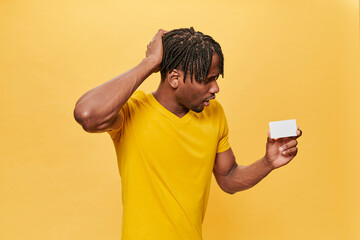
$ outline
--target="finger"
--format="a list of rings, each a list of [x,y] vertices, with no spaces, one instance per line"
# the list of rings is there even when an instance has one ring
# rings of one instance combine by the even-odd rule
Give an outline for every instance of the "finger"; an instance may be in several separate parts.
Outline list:
[[[162,35],[163,34],[168,32],[168,31],[163,29],[159,29],[158,32],[159,33]]]
[[[267,131],[267,136],[268,136],[267,140],[270,144],[271,143],[275,142],[275,140],[271,138],[270,133],[270,131]]]
[[[299,126],[297,124],[297,131],[296,132],[299,138],[301,136],[302,132]]]
[[[297,132],[296,132],[298,136],[296,137],[300,137],[302,134],[302,130],[298,128]]]
[[[161,39],[164,34],[168,32],[168,31],[161,29],[159,29],[157,33],[156,33],[152,39],[149,44],[150,44],[157,40],[157,39]]]
[[[161,38],[164,34],[168,32],[168,31],[161,29],[159,29],[155,36],[154,37],[154,38],[158,37]]]
[[[298,148],[296,147],[292,147],[294,148],[287,149],[287,150],[282,152],[283,155],[295,156],[297,154],[298,150]]]
[[[293,137],[291,137],[291,139],[295,139],[299,138],[302,134],[302,130],[298,129],[296,132],[297,136]]]
[[[297,146],[298,143],[297,140],[293,140],[289,142],[279,148],[280,151],[283,152],[281,151],[286,151],[286,150]]]

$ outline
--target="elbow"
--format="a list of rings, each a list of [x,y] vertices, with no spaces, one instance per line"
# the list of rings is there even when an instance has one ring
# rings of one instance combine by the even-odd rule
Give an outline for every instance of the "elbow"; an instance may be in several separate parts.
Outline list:
[[[233,195],[237,192],[235,191],[224,191],[227,193],[231,195]]]
[[[251,187],[246,185],[241,182],[235,181],[232,179],[228,177],[224,177],[226,178],[217,178],[219,187],[224,191],[224,192],[229,194],[232,195],[238,192],[246,190]]]
[[[228,187],[230,188],[221,187],[221,188],[224,192],[229,194],[232,195],[238,192],[246,190],[250,188],[251,188],[251,186],[247,186],[241,185],[243,186],[231,187],[233,188]]]
[[[93,133],[97,132],[96,130],[96,126],[90,123],[92,122],[91,119],[89,111],[85,111],[80,109],[77,107],[75,107],[73,114],[76,121],[77,122],[79,123],[86,132]]]
[[[85,131],[89,133],[100,133],[105,132],[108,127],[110,126],[111,122],[112,121],[107,121],[103,120],[98,117],[94,116],[95,115],[90,113],[92,112],[86,110],[82,110],[76,107],[75,106],[74,113],[74,117],[77,122],[81,125],[84,130]]]
[[[222,188],[221,186],[221,188],[224,192],[229,194],[232,195],[236,193],[238,191],[230,190],[232,189]]]
[[[224,181],[222,181],[219,179],[221,181],[218,181],[218,184],[222,191],[231,195],[235,194],[237,192],[239,192],[235,190],[230,186],[228,184],[228,182]]]
[[[84,118],[87,113],[85,114],[78,109],[80,108],[75,107],[74,112],[73,110],[73,115],[77,123],[78,122],[81,126],[83,122],[83,120]]]

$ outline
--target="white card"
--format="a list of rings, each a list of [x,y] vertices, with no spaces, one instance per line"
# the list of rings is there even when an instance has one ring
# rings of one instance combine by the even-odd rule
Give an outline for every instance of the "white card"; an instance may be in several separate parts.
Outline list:
[[[269,122],[270,132],[270,137],[273,139],[277,138],[281,138],[288,137],[297,136],[296,132],[297,130],[296,120],[295,119],[291,119],[291,120]]]

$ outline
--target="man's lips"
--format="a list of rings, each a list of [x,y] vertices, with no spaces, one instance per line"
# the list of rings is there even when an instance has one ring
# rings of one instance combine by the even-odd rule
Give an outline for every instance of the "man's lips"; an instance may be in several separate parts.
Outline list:
[[[213,96],[211,97],[206,99],[204,102],[208,101],[212,99],[215,99],[215,96]]]
[[[210,96],[212,97],[208,98],[204,101],[203,102],[205,106],[209,106],[210,104],[209,100],[210,102],[210,100],[215,98],[215,96]]]

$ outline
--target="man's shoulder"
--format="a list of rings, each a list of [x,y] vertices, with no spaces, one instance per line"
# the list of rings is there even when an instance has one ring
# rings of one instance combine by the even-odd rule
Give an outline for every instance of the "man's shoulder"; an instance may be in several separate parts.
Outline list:
[[[130,108],[136,108],[144,105],[144,104],[149,102],[148,94],[141,90],[136,90],[127,101],[125,105],[128,105],[125,107]]]
[[[146,94],[145,92],[141,90],[136,90],[138,91],[135,91],[129,99],[129,100],[133,100],[142,101],[146,100]]]
[[[142,106],[146,105],[145,102],[147,102],[147,94],[141,90],[136,90],[130,97],[122,107],[120,111],[120,112],[122,116],[122,126],[115,130],[111,130],[107,131],[111,136],[114,141],[119,141],[121,136],[122,136],[122,132],[124,128],[124,124],[125,125],[132,120],[131,119],[135,116],[140,112],[141,112]]]

